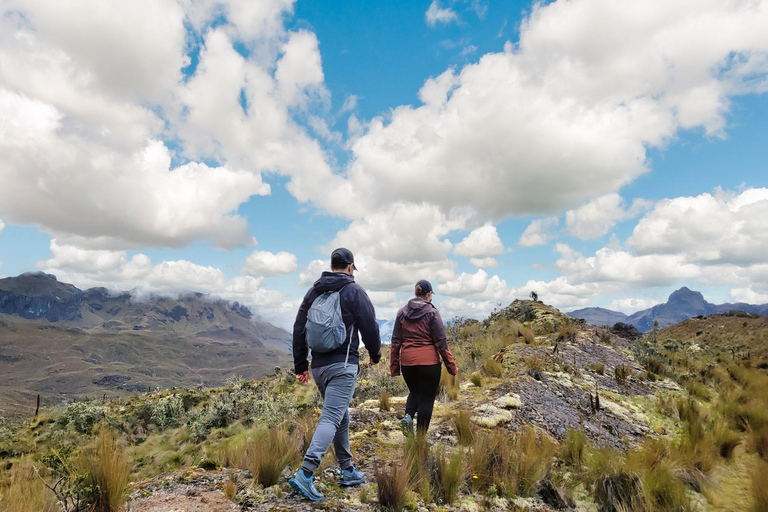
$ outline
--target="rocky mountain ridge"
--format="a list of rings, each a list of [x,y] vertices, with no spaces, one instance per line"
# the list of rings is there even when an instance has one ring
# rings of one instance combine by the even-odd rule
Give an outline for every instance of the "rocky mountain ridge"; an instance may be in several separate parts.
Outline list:
[[[38,393],[50,404],[84,396],[123,395],[134,392],[175,386],[220,385],[233,376],[259,378],[289,364],[290,334],[275,326],[254,319],[251,310],[241,304],[212,299],[200,293],[188,293],[175,298],[154,296],[138,298],[127,292],[113,293],[104,288],[79,289],[48,274],[32,273],[0,280],[0,408],[11,414],[27,412]]]
[[[671,294],[666,303],[657,305],[630,315],[602,308],[585,308],[573,311],[569,313],[573,317],[583,319],[594,325],[612,325],[618,322],[634,325],[641,332],[646,332],[653,328],[654,321],[658,321],[660,327],[666,327],[696,316],[723,313],[731,311],[741,311],[758,314],[768,314],[768,304],[756,305],[744,303],[726,303],[717,305],[707,302],[700,292],[691,290],[686,287],[682,287]]]

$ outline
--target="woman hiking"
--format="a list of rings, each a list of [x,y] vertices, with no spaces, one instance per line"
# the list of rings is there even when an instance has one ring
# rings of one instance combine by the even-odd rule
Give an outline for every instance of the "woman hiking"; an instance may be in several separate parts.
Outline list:
[[[406,400],[405,417],[400,421],[405,435],[413,435],[414,416],[417,421],[417,430],[420,435],[426,435],[430,422],[436,397],[438,393],[441,374],[441,357],[450,375],[456,375],[458,371],[454,358],[449,349],[441,317],[436,307],[431,303],[433,292],[432,286],[427,280],[420,280],[415,287],[415,295],[397,314],[391,341],[390,373],[392,377],[402,375],[410,392]]]

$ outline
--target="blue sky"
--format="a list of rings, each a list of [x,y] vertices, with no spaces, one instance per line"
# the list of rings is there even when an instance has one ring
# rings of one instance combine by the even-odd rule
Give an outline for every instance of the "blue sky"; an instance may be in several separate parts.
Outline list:
[[[538,3],[470,0],[411,2],[148,0],[117,5],[78,0],[67,7],[48,1],[7,1],[0,25],[0,276],[43,270],[78,286],[163,294],[195,290],[248,304],[262,317],[287,328],[307,287],[326,267],[330,250],[344,244],[358,256],[358,280],[370,293],[381,319],[392,318],[420,278],[432,280],[443,317],[481,316],[535,290],[543,301],[565,310],[597,305],[630,313],[662,301],[680,285],[699,290],[712,302],[768,302],[768,35],[768,2],[682,1],[617,2],[608,0],[579,0]]]

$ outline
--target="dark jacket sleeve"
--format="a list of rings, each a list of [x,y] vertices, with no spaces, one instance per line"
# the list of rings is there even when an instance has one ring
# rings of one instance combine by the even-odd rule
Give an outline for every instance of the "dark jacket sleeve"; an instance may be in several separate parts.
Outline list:
[[[314,299],[314,289],[310,289],[305,296],[299,309],[294,323],[292,348],[294,363],[294,370],[297,375],[308,370],[309,366],[308,358],[309,350],[306,341],[306,326],[308,311]]]
[[[402,342],[401,335],[402,314],[398,312],[394,325],[391,339],[390,352],[390,375],[393,377],[401,375],[400,366],[400,351]]]
[[[454,358],[447,344],[447,339],[441,317],[436,308],[431,316],[430,329],[438,351],[444,363],[446,368],[451,375],[456,375],[458,371]]]
[[[374,307],[365,291],[358,285],[353,285],[356,298],[353,302],[355,305],[354,311],[355,323],[361,335],[363,343],[367,350],[373,363],[378,363],[381,357],[381,343],[378,323],[377,323]]]

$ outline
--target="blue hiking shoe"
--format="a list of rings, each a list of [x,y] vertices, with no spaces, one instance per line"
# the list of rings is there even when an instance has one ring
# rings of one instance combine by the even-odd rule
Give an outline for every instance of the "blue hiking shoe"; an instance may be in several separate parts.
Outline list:
[[[414,437],[414,421],[412,417],[407,413],[401,421],[401,426],[403,434],[408,437]]]
[[[289,479],[288,483],[295,491],[300,493],[312,501],[320,502],[324,500],[324,495],[317,490],[314,484],[314,476],[306,477],[302,469],[300,467],[296,472],[293,477]]]
[[[358,471],[353,467],[349,467],[351,468],[341,470],[341,474],[338,483],[342,486],[352,486],[361,484],[365,482],[365,477],[363,473]]]

